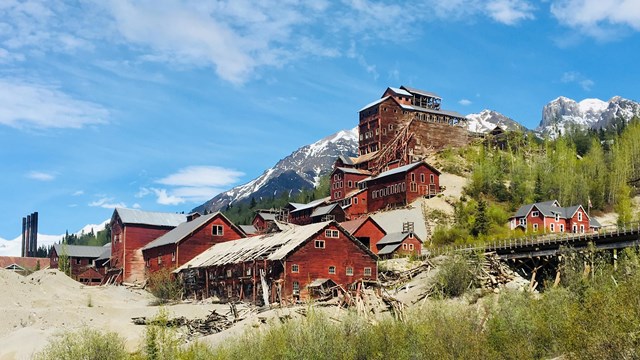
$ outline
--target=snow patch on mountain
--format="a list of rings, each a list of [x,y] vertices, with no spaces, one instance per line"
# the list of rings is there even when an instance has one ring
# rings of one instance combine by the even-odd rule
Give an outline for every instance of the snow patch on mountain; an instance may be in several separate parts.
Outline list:
[[[349,130],[343,130],[300,148],[281,160],[273,167],[267,170],[257,178],[218,195],[200,206],[195,208],[194,211],[215,211],[222,210],[228,205],[238,201],[248,200],[252,197],[258,199],[265,196],[277,196],[284,191],[289,191],[293,194],[305,188],[317,187],[320,177],[330,171],[335,160],[340,155],[355,156],[358,148],[358,127]]]
[[[615,119],[620,118],[628,121],[635,116],[640,115],[640,103],[617,96],[616,96],[607,101],[597,99],[585,99],[579,102],[569,98],[561,96],[548,103],[543,109],[541,122],[536,130],[541,133],[554,137],[564,133],[571,127],[576,126],[584,128],[598,129],[609,126]]]
[[[512,119],[496,111],[485,109],[479,113],[475,113],[467,115],[467,129],[472,132],[479,133],[486,133],[492,130],[497,126],[501,127],[505,130],[514,131],[512,130],[524,129],[524,127]]]

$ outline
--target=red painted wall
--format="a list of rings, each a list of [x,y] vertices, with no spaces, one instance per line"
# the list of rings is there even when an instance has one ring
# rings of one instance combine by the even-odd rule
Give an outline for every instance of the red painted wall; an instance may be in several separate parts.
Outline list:
[[[439,181],[439,176],[425,164],[421,164],[412,170],[405,173],[401,173],[383,177],[379,179],[374,179],[367,182],[368,192],[368,212],[374,212],[383,209],[389,205],[394,206],[400,206],[408,204],[421,197],[429,194],[432,189],[436,193],[440,192]],[[387,195],[380,195],[380,190],[384,191],[387,188]],[[433,182],[431,182],[431,175],[433,175]]]
[[[93,258],[75,257],[69,257],[70,269],[70,275],[74,280],[78,280],[78,275],[87,270],[93,263]],[[54,269],[59,269],[59,256],[56,252],[55,248],[52,248],[50,254],[50,267]]]
[[[352,220],[362,215],[367,214],[367,206],[368,190],[365,190],[352,197],[351,201],[351,205],[345,209],[345,213],[348,220]]]
[[[369,247],[371,251],[375,254],[377,254],[377,249],[376,245],[386,234],[381,228],[377,226],[371,218],[368,218],[355,233],[351,234],[356,238],[363,237],[369,237],[370,242]]]
[[[300,288],[300,297],[305,298],[308,294],[306,287],[310,282],[318,278],[328,278],[345,287],[357,280],[363,278],[377,279],[377,261],[372,258],[360,247],[352,241],[348,239],[347,235],[333,226],[325,228],[339,231],[339,238],[326,238],[324,230],[287,258],[285,272],[283,279],[285,278],[284,293],[287,298],[293,295],[293,282],[298,281]],[[325,249],[315,248],[315,240],[325,240]],[[364,267],[371,268],[371,276],[364,276]],[[350,266],[353,270],[353,276],[346,275],[346,268]],[[329,274],[329,266],[336,266],[336,274]],[[298,265],[298,272],[293,274],[292,269],[293,264]]]

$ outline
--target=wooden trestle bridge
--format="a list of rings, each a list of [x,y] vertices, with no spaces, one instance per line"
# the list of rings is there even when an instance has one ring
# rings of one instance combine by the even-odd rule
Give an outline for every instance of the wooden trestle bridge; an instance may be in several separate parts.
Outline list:
[[[478,246],[465,246],[449,247],[437,252],[480,252],[495,253],[501,260],[509,260],[548,257],[553,257],[560,254],[563,248],[571,248],[575,250],[586,249],[591,243],[597,249],[614,251],[625,248],[640,246],[640,221],[620,226],[615,225],[603,227],[598,231],[587,233],[559,233],[534,235],[497,241]]]

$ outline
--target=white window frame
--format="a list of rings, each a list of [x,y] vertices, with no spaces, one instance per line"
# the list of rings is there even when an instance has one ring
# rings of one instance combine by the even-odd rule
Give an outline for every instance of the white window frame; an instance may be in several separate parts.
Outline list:
[[[403,250],[407,250],[407,245],[408,244],[404,243],[402,245]]]
[[[299,273],[299,265],[297,264],[292,264],[291,267],[291,272],[294,273]]]
[[[329,266],[328,269],[328,274],[336,274],[336,266]]]
[[[534,233],[536,231],[538,231],[538,224],[535,223],[532,225]]]
[[[212,236],[223,236],[224,234],[224,227],[221,225],[214,225],[216,224],[212,225]]]
[[[561,214],[557,213],[555,215],[555,220],[556,222],[559,221],[560,217],[560,215]]]
[[[337,230],[328,229],[326,230],[325,231],[325,237],[330,238],[339,238],[339,231]]]
[[[564,232],[564,224],[559,224],[559,232]]]
[[[350,266],[345,268],[347,269],[345,270],[346,276],[353,276],[354,272],[353,274],[353,267]]]
[[[370,277],[372,274],[372,268],[370,267],[365,267],[364,270],[364,276],[366,276]]]
[[[409,250],[412,251],[414,250],[414,244],[409,244]]]
[[[580,233],[585,233],[585,227],[582,223],[580,226]]]
[[[578,212],[578,221],[582,221],[582,212]]]
[[[162,256],[160,255],[157,257],[157,261],[158,265],[161,265],[162,263]]]
[[[321,249],[325,249],[325,240],[322,240],[316,239],[314,243],[315,247],[316,248]]]
[[[550,232],[555,232],[555,225],[556,224],[552,223],[550,225]]]
[[[531,216],[534,217],[539,217],[539,212],[537,211],[532,211]]]
[[[292,289],[293,295],[299,295],[300,293],[300,286],[298,281],[293,281],[292,284]]]
[[[174,250],[172,253],[172,262],[175,262],[176,260],[176,253]]]

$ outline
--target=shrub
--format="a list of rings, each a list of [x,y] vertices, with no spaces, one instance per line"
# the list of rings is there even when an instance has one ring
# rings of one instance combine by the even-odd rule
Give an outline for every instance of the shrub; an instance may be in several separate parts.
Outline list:
[[[168,327],[169,316],[167,310],[161,307],[158,313],[151,321],[149,325],[146,326],[145,333],[145,338],[144,351],[147,360],[170,360],[178,358],[179,350],[179,340],[175,329]]]
[[[127,359],[129,355],[125,350],[125,341],[117,333],[113,332],[104,333],[93,329],[85,328],[78,331],[62,334],[60,338],[52,341],[48,344],[46,348],[35,356],[35,360],[76,360],[80,359],[85,360],[112,360]]]
[[[437,276],[436,285],[441,294],[448,297],[455,297],[460,296],[465,293],[467,289],[475,285],[477,281],[475,275],[475,271],[470,259],[459,255],[454,255],[441,265]]]
[[[183,286],[181,280],[174,276],[169,269],[164,268],[149,275],[148,278],[147,289],[159,300],[158,303],[163,304],[171,300],[178,300],[181,298],[183,291]]]

